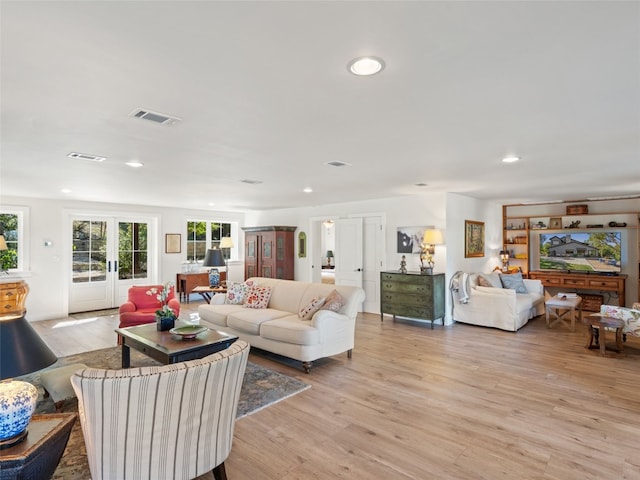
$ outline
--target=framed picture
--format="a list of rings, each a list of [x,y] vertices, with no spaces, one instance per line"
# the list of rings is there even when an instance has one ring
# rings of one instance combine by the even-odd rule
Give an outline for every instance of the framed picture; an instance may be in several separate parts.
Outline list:
[[[485,237],[484,226],[484,222],[480,222],[468,220],[465,220],[465,258],[476,257],[484,257]]]
[[[552,229],[561,229],[562,227],[562,218],[558,217],[551,217],[550,220],[549,228]]]
[[[181,234],[165,234],[165,253],[181,253]]]
[[[397,227],[397,253],[411,254],[409,253],[419,254],[421,251],[421,246],[422,240],[425,230],[430,227],[422,226],[424,227]]]

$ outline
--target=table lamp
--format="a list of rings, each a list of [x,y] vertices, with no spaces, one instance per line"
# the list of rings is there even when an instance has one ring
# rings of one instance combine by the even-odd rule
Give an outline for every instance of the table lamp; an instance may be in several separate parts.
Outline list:
[[[443,243],[443,236],[439,229],[426,229],[423,235],[421,246],[420,260],[421,264],[421,274],[433,274],[433,271],[435,263],[433,257],[435,253],[435,246]],[[424,263],[426,260],[426,267]]]
[[[7,251],[8,249],[5,238],[3,234],[1,228],[0,230],[0,256],[2,251]],[[4,267],[3,262],[1,257],[0,260],[0,272],[7,272],[7,271]]]
[[[36,387],[27,382],[10,380],[14,377],[28,374],[42,369],[56,362],[57,358],[25,318],[24,301],[29,288],[23,281],[16,281],[17,304],[16,309],[0,316],[0,406],[0,448],[7,448],[20,442],[27,436],[27,427],[35,409],[38,393]]]
[[[225,261],[223,257],[222,251],[219,249],[208,249],[203,262],[203,266],[208,267],[214,267],[225,266]],[[218,287],[220,283],[220,276],[218,268],[211,268],[209,271],[209,287]]]
[[[334,258],[334,254],[332,250],[328,250],[326,253],[326,255],[328,262],[328,266],[331,267],[331,259]]]
[[[502,270],[503,272],[507,272],[509,268],[509,260],[510,254],[509,256],[509,251],[505,250],[503,250],[499,253],[502,264]]]
[[[231,237],[222,237],[220,244],[220,248],[223,253],[225,264],[226,282],[229,278],[228,269],[228,261],[230,258],[230,249],[234,247],[233,241],[232,241]]]

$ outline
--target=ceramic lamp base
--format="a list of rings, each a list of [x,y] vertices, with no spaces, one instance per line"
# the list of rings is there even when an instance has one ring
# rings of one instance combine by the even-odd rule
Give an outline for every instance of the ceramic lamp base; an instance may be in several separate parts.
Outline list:
[[[26,429],[30,421],[36,405],[38,394],[36,387],[26,382],[18,381],[6,381],[0,383],[0,442],[14,444],[23,440],[26,436]],[[7,448],[6,444],[3,448]]]

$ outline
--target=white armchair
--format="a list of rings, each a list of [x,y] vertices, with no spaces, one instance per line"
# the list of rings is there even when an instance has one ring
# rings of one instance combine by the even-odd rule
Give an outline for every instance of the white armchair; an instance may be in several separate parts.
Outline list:
[[[231,450],[237,406],[249,352],[249,345],[239,339],[230,348],[201,359],[157,367],[147,367],[119,370],[108,370],[87,368],[76,372],[70,380],[78,398],[78,407],[92,480],[110,480],[118,478],[191,479],[213,470],[215,480],[226,479],[224,463]]]

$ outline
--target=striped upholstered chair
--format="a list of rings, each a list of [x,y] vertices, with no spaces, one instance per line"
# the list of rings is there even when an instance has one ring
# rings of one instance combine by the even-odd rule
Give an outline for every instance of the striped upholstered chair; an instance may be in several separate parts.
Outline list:
[[[249,351],[248,343],[237,341],[227,349],[204,358],[165,366],[110,370],[87,368],[78,371],[70,378],[78,399],[78,407],[92,480],[135,479],[192,479],[213,470],[215,480],[226,479],[224,463],[231,450],[237,407]]]

